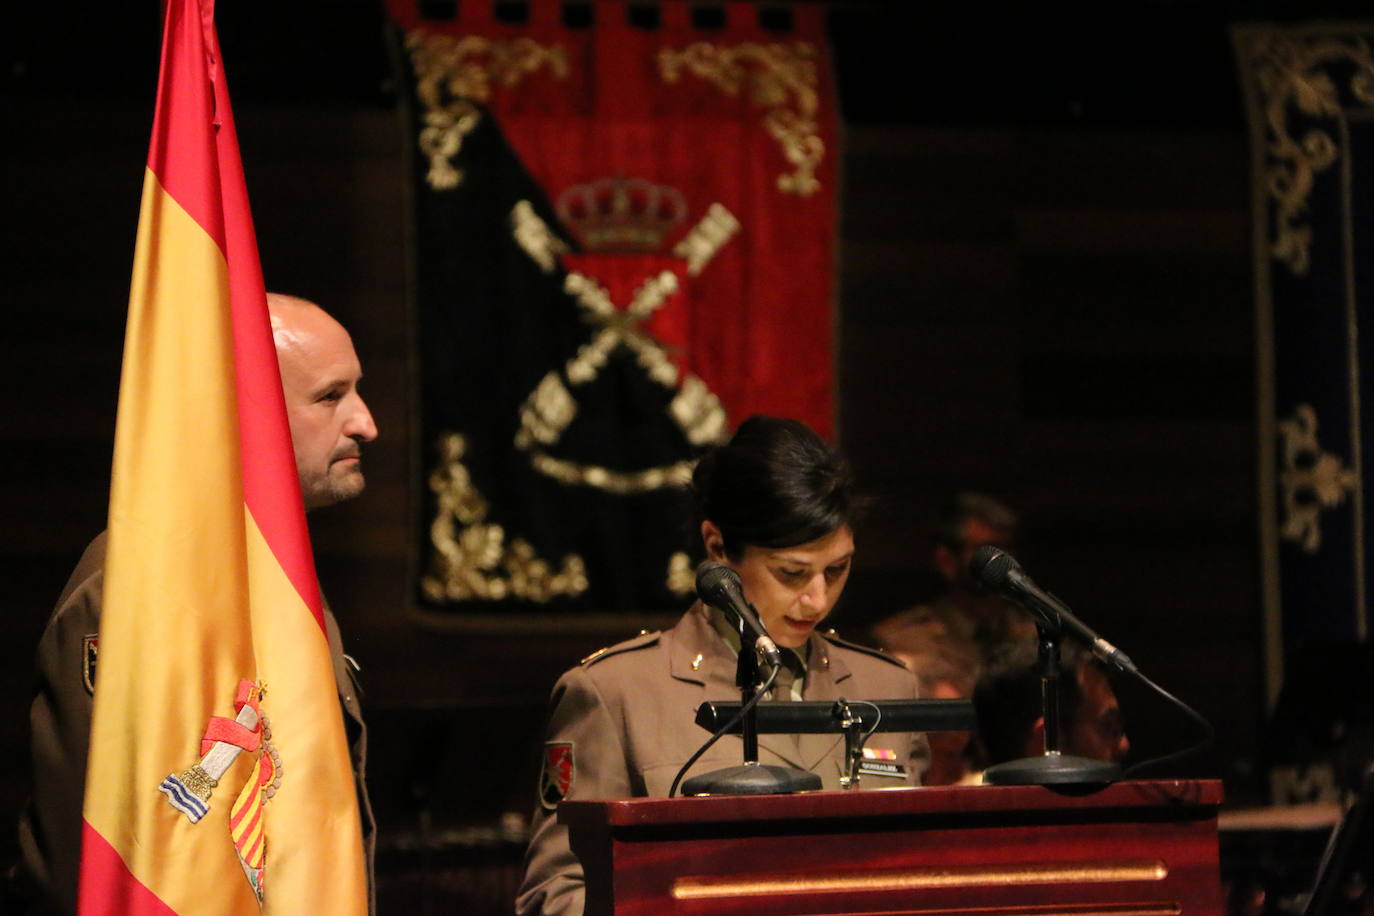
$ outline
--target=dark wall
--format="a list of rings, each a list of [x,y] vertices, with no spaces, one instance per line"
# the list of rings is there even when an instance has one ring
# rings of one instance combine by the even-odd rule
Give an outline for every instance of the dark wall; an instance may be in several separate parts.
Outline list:
[[[864,484],[882,500],[861,541],[861,563],[838,624],[842,632],[912,600],[923,583],[925,517],[937,497],[970,486],[1002,495],[1024,512],[1027,568],[1124,648],[1145,669],[1218,722],[1223,749],[1201,768],[1243,787],[1263,708],[1256,566],[1252,330],[1248,269],[1247,160],[1222,15],[1170,19],[1161,9],[1122,23],[1042,21],[1035,56],[1026,58],[1023,14],[923,21],[908,10],[871,54],[862,41],[891,9],[863,4],[835,11],[838,66],[848,116],[839,294],[839,426]],[[621,632],[575,633],[557,638],[436,631],[409,614],[406,598],[409,452],[404,149],[377,12],[362,4],[337,8],[321,36],[313,9],[221,4],[221,29],[268,286],[320,300],[353,330],[382,437],[366,451],[367,494],[311,519],[322,582],[362,665],[374,722],[374,781],[384,817],[411,827],[425,805],[453,822],[490,820],[530,802],[542,703],[557,671]],[[157,18],[79,20],[59,36],[25,20],[6,32],[4,279],[7,327],[0,347],[4,527],[0,532],[0,744],[0,824],[9,823],[21,790],[30,651],[67,573],[87,540],[103,526],[125,304],[155,76]],[[1178,722],[1155,701],[1126,690],[1128,723],[1139,749],[1173,749]],[[12,832],[0,827],[0,854],[8,854]]]

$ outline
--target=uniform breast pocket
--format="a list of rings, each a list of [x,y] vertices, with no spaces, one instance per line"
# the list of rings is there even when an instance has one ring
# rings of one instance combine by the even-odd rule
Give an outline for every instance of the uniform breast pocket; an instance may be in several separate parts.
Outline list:
[[[642,773],[646,795],[652,797],[666,797],[673,781],[687,757],[679,761],[667,762],[645,767]],[[714,747],[684,775],[683,780],[716,770],[739,765],[743,762],[742,757],[738,750],[732,755],[727,752],[717,753]],[[677,794],[682,794],[680,786]]]

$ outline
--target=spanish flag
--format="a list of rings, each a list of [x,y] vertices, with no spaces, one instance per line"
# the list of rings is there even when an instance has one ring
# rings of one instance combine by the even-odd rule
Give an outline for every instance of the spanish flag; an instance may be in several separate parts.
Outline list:
[[[367,891],[358,808],[290,440],[243,172],[213,19],[213,0],[167,0],[160,80],[135,253],[116,432],[100,649],[86,787],[79,899],[80,916],[164,914],[366,914]]]

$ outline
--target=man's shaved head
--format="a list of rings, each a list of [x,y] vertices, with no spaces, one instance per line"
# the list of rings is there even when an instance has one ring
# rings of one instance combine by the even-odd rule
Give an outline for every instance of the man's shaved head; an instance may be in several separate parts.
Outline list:
[[[268,292],[267,299],[304,505],[308,510],[357,496],[365,486],[360,464],[361,444],[377,438],[376,425],[357,388],[362,372],[349,335],[341,325],[316,304],[299,297]]]

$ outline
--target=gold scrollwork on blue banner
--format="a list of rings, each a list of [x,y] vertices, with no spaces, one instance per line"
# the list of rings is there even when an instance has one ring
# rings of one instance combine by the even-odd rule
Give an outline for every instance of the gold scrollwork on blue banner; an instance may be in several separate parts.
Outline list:
[[[1280,480],[1284,500],[1282,534],[1283,539],[1294,542],[1307,554],[1316,554],[1321,546],[1321,512],[1341,506],[1349,493],[1359,486],[1359,474],[1346,467],[1340,456],[1324,451],[1317,437],[1317,414],[1311,405],[1302,404],[1297,407],[1293,416],[1280,422],[1278,427],[1283,449],[1283,459]]]
[[[1313,230],[1303,222],[1316,176],[1338,161],[1343,151],[1329,124],[1340,120],[1347,105],[1340,84],[1348,86],[1350,99],[1362,106],[1374,106],[1374,62],[1368,42],[1359,37],[1337,38],[1329,36],[1302,38],[1257,32],[1241,46],[1242,64],[1258,93],[1267,138],[1263,182],[1272,205],[1273,228],[1269,254],[1299,277],[1308,274]]]

